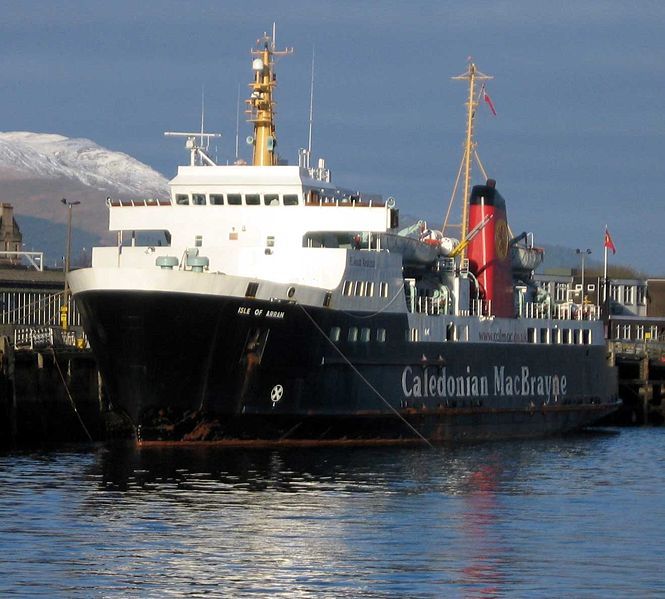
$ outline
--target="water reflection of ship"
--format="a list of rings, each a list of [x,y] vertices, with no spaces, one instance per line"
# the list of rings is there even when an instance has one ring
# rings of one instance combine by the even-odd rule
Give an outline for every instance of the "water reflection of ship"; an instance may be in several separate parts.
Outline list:
[[[336,448],[242,450],[212,446],[184,447],[109,447],[86,474],[88,479],[98,479],[98,486],[90,492],[84,508],[112,521],[154,518],[153,529],[169,529],[168,543],[195,556],[214,547],[228,553],[229,562],[253,557],[258,576],[266,571],[262,558],[268,551],[284,568],[334,578],[342,589],[349,566],[363,560],[365,569],[375,564],[398,590],[401,576],[410,596],[416,595],[414,574],[443,595],[477,597],[503,596],[515,585],[516,565],[523,557],[514,535],[524,518],[533,522],[532,516],[516,514],[514,496],[529,493],[533,474],[548,467],[547,455],[558,449],[551,441],[514,442],[427,450],[419,448],[360,448],[352,451]],[[563,441],[563,451],[589,446],[597,435]],[[201,564],[191,561],[192,573],[201,576]]]
[[[465,496],[465,509],[462,521],[462,532],[466,541],[463,545],[468,548],[467,564],[462,571],[462,579],[466,588],[465,597],[484,598],[501,596],[505,594],[502,590],[506,582],[506,566],[509,561],[508,554],[511,550],[511,543],[499,529],[504,516],[498,497],[498,481],[501,476],[501,459],[495,454],[489,461],[470,473],[466,483],[467,489]]]

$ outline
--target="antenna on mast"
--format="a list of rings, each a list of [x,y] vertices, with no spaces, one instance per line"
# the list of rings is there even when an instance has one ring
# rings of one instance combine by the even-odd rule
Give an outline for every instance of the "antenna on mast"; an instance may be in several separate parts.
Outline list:
[[[293,49],[286,49],[282,51],[276,51],[274,42],[275,24],[273,23],[273,38],[264,33],[263,37],[257,40],[257,47],[250,52],[255,57],[252,62],[253,80],[250,84],[251,93],[249,99],[245,101],[249,106],[249,120],[254,126],[254,135],[247,138],[247,143],[253,146],[252,166],[271,166],[279,164],[276,150],[277,142],[274,117],[275,109],[273,94],[276,84],[276,77],[274,71],[274,65],[276,58],[293,53]]]
[[[463,242],[467,236],[468,224],[468,207],[472,162],[473,155],[476,155],[475,148],[475,143],[473,139],[473,127],[478,100],[475,96],[475,85],[476,81],[484,81],[493,79],[493,76],[486,75],[479,71],[469,56],[467,69],[463,74],[453,77],[452,80],[467,80],[469,83],[468,99],[466,104],[467,108],[467,122],[464,152],[462,163],[458,177],[463,173],[464,177],[464,191],[460,241]],[[465,259],[465,251],[462,251],[462,259]]]
[[[236,124],[235,147],[235,161],[237,162],[239,158],[239,124],[240,102],[240,84],[238,84],[237,89],[237,101]]]
[[[307,160],[307,167],[309,168],[310,159],[312,148],[312,139],[313,117],[313,110],[314,88],[314,72],[315,52],[315,48],[313,45],[312,50],[311,70],[310,93],[309,122],[308,137]]]
[[[203,147],[204,141],[204,126],[205,104],[205,87],[202,83],[201,106],[201,131],[200,146]],[[207,146],[206,149],[207,151]]]

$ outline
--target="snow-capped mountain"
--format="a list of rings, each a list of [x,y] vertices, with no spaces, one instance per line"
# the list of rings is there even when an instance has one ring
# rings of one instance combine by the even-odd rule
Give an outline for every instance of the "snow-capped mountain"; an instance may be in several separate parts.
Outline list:
[[[137,197],[163,197],[168,195],[167,181],[161,174],[126,154],[108,150],[87,139],[79,138],[75,139],[55,134],[43,134],[28,132],[0,132],[0,168],[5,176],[0,178],[64,178],[79,182],[86,186],[102,190],[114,191],[117,195],[131,195]]]
[[[60,201],[63,197],[72,202],[79,202],[72,214],[74,233],[73,256],[77,251],[76,244],[79,239],[81,247],[112,240],[113,236],[108,233],[108,211],[105,200],[109,196],[122,199],[143,198],[166,198],[169,194],[167,179],[156,171],[126,154],[106,149],[88,139],[73,139],[61,135],[26,132],[0,132],[0,202],[12,203],[17,221],[22,230],[25,246],[51,253],[62,255],[62,227],[67,222],[67,211]]]

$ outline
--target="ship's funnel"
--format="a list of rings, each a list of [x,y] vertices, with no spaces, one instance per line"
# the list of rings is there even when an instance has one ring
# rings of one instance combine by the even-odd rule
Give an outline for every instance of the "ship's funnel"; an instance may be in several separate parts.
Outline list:
[[[510,236],[508,231],[505,201],[496,189],[494,180],[488,179],[486,185],[473,186],[469,202],[469,230],[491,215],[491,219],[469,243],[467,253],[471,270],[476,276],[485,298],[490,303],[486,312],[503,317],[510,317],[514,316],[511,262],[509,247]]]

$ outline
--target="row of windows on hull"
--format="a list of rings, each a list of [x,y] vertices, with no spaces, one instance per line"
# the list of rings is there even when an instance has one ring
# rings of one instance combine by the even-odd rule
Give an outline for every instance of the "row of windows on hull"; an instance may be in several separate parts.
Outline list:
[[[532,343],[551,344],[590,345],[592,342],[592,331],[588,329],[580,329],[538,328],[528,328],[528,341]]]
[[[284,194],[282,195],[274,193],[258,194],[241,194],[237,193],[219,194],[207,194],[197,193],[187,194],[179,193],[175,195],[176,205],[194,205],[198,206],[213,205],[219,206],[224,205],[238,206],[242,205],[251,206],[257,206],[261,205],[270,206],[295,206],[299,205],[299,198],[298,194]]]
[[[349,327],[346,333],[346,340],[351,343],[360,342],[369,342],[373,340],[380,343],[386,342],[386,330],[383,328],[378,328],[374,332],[368,327],[361,328],[355,327]],[[445,330],[445,341],[468,341],[468,325],[460,326],[450,323]],[[411,342],[416,342],[420,341],[421,335],[421,331],[417,328],[411,328],[405,331],[405,340]],[[342,328],[335,326],[331,328],[329,337],[334,342],[338,342],[342,337]],[[430,328],[425,328],[422,332],[423,337],[430,337]]]
[[[586,329],[579,330],[575,329],[549,329],[545,328],[539,329],[529,328],[527,338],[530,343],[555,344],[576,344],[589,345],[592,341],[592,335],[590,330]],[[347,330],[346,339],[350,343],[361,342],[368,342],[372,340],[382,343],[386,341],[386,329],[378,328],[373,336],[370,328],[351,327]],[[450,322],[445,329],[445,337],[437,341],[469,341],[469,330],[467,325],[456,325]],[[415,342],[422,340],[436,341],[430,337],[432,331],[427,327],[422,330],[415,328],[411,328],[406,331],[406,341]],[[342,329],[336,326],[331,328],[329,337],[334,342],[338,342],[342,337]],[[491,340],[492,335],[488,335],[487,341]]]
[[[357,281],[345,280],[342,289],[342,294],[346,296],[360,296],[373,297],[375,293],[375,284],[371,281]],[[388,297],[388,282],[379,282],[379,296],[386,298]]]
[[[357,327],[349,327],[346,337],[347,341],[353,343],[357,342],[366,343],[372,340],[383,344],[386,340],[386,330],[383,328],[379,328],[374,331],[368,327],[359,328]],[[340,341],[341,337],[341,327],[331,327],[330,336],[331,341],[336,342]]]

